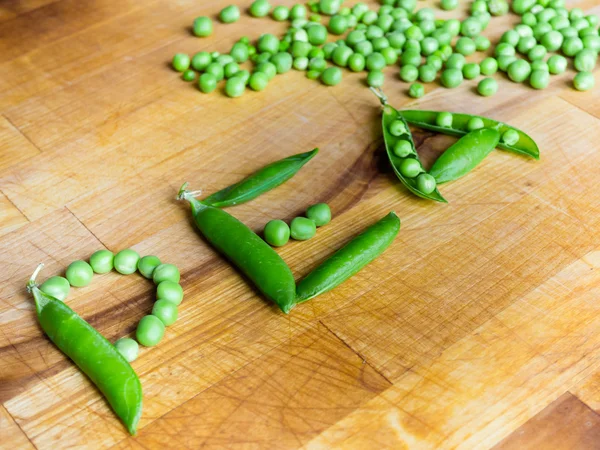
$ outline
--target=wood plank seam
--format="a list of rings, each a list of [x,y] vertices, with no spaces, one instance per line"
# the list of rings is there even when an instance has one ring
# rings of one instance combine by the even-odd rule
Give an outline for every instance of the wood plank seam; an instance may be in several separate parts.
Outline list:
[[[19,208],[10,198],[0,187],[0,193],[2,193],[6,198],[11,205],[21,214],[26,218],[29,223],[31,223],[31,219],[24,213],[24,211]]]
[[[109,249],[106,245],[99,237],[95,235],[93,231],[88,228],[69,208],[66,204],[64,207],[75,219],[79,223],[97,240],[100,242],[105,249]]]
[[[575,398],[579,400],[586,408],[596,416],[600,418],[600,412],[599,412],[595,410],[585,402],[578,396],[574,394],[571,390],[568,390],[567,393],[571,395]]]
[[[27,433],[26,433],[18,422],[12,414],[2,405],[6,411],[6,412],[12,419],[15,424],[22,433],[27,439],[33,448],[38,449],[38,448],[33,442]]]
[[[42,152],[42,149],[31,140],[17,125],[15,125],[13,121],[9,118],[7,114],[3,113],[2,115],[11,126],[21,135],[34,147],[40,152]],[[23,161],[27,161],[31,158],[27,158],[29,159]]]
[[[593,113],[584,109],[579,105],[578,105],[567,99],[562,97],[563,96],[559,96],[558,99],[566,102],[570,105],[577,108],[579,110],[596,119],[600,120],[600,116],[597,116]]]
[[[366,364],[372,368],[373,370],[390,384],[390,387],[394,383],[390,380],[379,370],[361,354],[350,345],[342,338],[329,327],[321,320],[318,322],[329,332],[345,346],[358,356],[362,360],[364,364]]]

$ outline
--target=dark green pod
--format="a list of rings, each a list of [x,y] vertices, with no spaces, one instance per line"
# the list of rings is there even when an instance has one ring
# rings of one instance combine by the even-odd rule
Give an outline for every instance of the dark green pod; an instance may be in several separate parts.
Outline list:
[[[61,301],[40,291],[34,281],[35,273],[27,287],[34,296],[38,320],[43,330],[54,344],[76,364],[91,380],[105,397],[112,408],[125,425],[131,435],[135,434],[142,412],[142,389],[141,384],[133,368],[109,341],[102,336],[99,332]]]
[[[436,161],[430,170],[429,174],[433,176],[438,184],[456,180],[464,176],[476,167],[485,157],[491,153],[498,144],[500,138],[500,134],[496,129],[483,129],[475,130],[468,133],[447,149]]]
[[[468,125],[469,121],[474,118],[478,118],[482,120],[485,128],[494,129],[498,131],[501,135],[509,130],[513,130],[517,132],[519,136],[519,140],[513,145],[507,145],[501,142],[498,144],[498,148],[539,159],[539,148],[533,139],[525,133],[502,122],[479,116],[460,113],[451,113],[453,118],[452,127],[444,127],[436,125],[436,119],[439,113],[435,111],[409,110],[402,110],[400,113],[407,122],[417,127],[449,135],[457,136],[461,137],[470,132]]]
[[[404,140],[409,141],[413,149],[411,157],[420,162],[417,155],[413,139],[406,121],[398,111],[389,105],[385,104],[383,109],[382,122],[383,135],[387,154],[390,162],[396,175],[403,185],[416,195],[423,198],[445,203],[447,202],[436,187],[434,191],[430,193],[423,192],[419,189],[416,178],[407,178],[401,174],[400,166],[405,158],[398,157],[393,153],[394,144],[400,140]],[[396,120],[400,120],[405,124],[407,132],[402,135],[397,137],[392,135],[389,131],[390,124]]]
[[[297,304],[311,299],[336,287],[358,272],[365,266],[376,258],[392,243],[400,228],[400,220],[393,211],[357,236],[331,256],[299,282],[296,289]]]
[[[212,206],[206,205],[192,197],[185,191],[181,191],[179,197],[190,201],[193,217],[198,228],[208,241],[222,254],[226,257],[269,299],[277,304],[283,312],[289,313],[295,302],[295,282],[292,272],[280,256],[261,238],[243,223],[223,210]]]
[[[275,162],[268,165],[241,181],[211,195],[202,201],[203,204],[221,208],[242,204],[255,198],[262,194],[271,190],[282,184],[291,178],[309,161],[317,154],[318,148],[311,151],[294,155]]]

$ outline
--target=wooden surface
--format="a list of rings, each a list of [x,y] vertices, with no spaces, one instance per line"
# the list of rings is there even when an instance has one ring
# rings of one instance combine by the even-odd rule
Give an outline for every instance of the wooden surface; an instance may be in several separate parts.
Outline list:
[[[234,448],[342,448],[579,449],[600,448],[600,113],[600,88],[584,94],[571,90],[572,71],[553,79],[550,89],[538,92],[497,75],[501,92],[490,99],[474,95],[475,80],[449,91],[432,83],[415,107],[478,113],[510,122],[533,135],[543,152],[538,162],[497,150],[470,176],[442,187],[448,206],[420,200],[401,187],[383,157],[378,102],[364,86],[363,74],[345,74],[342,85],[328,89],[296,72],[275,78],[266,91],[231,100],[218,93],[203,95],[167,67],[177,51],[227,50],[237,36],[283,31],[283,24],[243,17],[238,24],[216,26],[214,37],[200,40],[188,34],[193,17],[216,13],[226,1],[8,0],[0,3],[0,442],[2,448]],[[116,252],[127,247],[180,266],[185,296],[178,319],[159,346],[143,350],[134,365],[144,388],[144,409],[138,437],[130,437],[92,385],[42,334],[24,285],[37,263],[45,262],[44,277],[62,273],[69,263],[104,247]],[[319,146],[322,152],[286,185],[230,212],[258,231],[272,218],[290,219],[321,200],[331,204],[335,218],[310,241],[292,243],[279,250],[299,279],[359,231],[393,209],[403,219],[397,240],[379,259],[342,286],[284,315],[261,298],[191,227],[189,208],[173,200],[183,180],[209,193],[235,182],[268,162]],[[88,288],[73,290],[67,303],[112,341],[134,332],[137,321],[151,309],[154,288],[144,280],[112,274],[97,276]],[[424,161],[429,164],[453,139],[424,132],[414,134]],[[387,70],[386,92],[396,107],[411,104],[396,69]],[[486,35],[494,39],[515,17],[494,18]],[[596,0],[570,1],[570,5],[600,14]]]

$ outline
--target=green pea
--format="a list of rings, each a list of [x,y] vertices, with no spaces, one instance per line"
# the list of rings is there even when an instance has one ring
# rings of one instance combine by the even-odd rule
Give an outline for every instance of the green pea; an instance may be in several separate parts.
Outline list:
[[[305,19],[307,15],[307,11],[305,6],[301,4],[296,4],[290,9],[289,18],[289,19],[293,20],[298,19]]]
[[[348,66],[351,71],[355,72],[359,72],[363,70],[364,70],[366,63],[365,57],[362,55],[358,53],[353,53],[348,60]]]
[[[153,315],[147,315],[140,320],[136,332],[137,341],[141,344],[147,347],[151,347],[157,345],[163,338],[165,330],[165,326],[159,318]]]
[[[90,284],[93,276],[93,271],[91,267],[87,262],[80,260],[75,261],[69,265],[66,271],[66,278],[69,282],[71,286],[76,287],[84,287]]]
[[[306,74],[306,77],[312,80],[315,80],[320,78],[322,71],[318,70],[308,70]]]
[[[367,82],[368,86],[373,87],[382,87],[385,81],[385,78],[383,72],[378,70],[373,70],[368,73],[367,78]]]
[[[481,129],[485,127],[485,125],[482,119],[478,117],[472,117],[467,123],[467,129],[470,131]]]
[[[529,76],[531,72],[531,66],[527,61],[523,60],[516,60],[508,66],[507,74],[510,79],[515,82],[522,82],[526,80]]]
[[[90,258],[90,265],[95,273],[101,274],[109,272],[113,269],[114,254],[107,250],[99,250],[92,254]]]
[[[458,7],[459,1],[457,0],[441,0],[441,4],[440,5],[443,10],[447,10],[447,11],[456,9]]]
[[[134,339],[128,338],[120,338],[114,345],[117,350],[128,362],[132,362],[136,360],[139,354],[139,345]]]
[[[480,72],[484,75],[491,75],[497,72],[498,68],[498,64],[496,60],[495,59],[491,57],[486,57],[488,58],[483,59],[480,64]]]
[[[271,6],[268,0],[255,0],[251,5],[249,9],[250,14],[254,17],[260,18],[267,16],[271,8]]]
[[[409,88],[409,89],[408,93],[410,97],[415,98],[422,98],[425,93],[425,89],[423,85],[419,83],[413,83]]]
[[[272,11],[272,18],[277,21],[283,21],[288,20],[290,12],[288,7],[281,5],[275,7]]]
[[[255,72],[261,72],[268,76],[269,81],[274,78],[277,73],[277,70],[274,64],[270,62],[265,62],[256,66]]]
[[[154,283],[158,285],[160,283],[167,280],[172,281],[175,283],[179,283],[180,279],[180,275],[179,271],[177,267],[171,264],[161,264],[155,268],[153,275],[153,279]]]
[[[161,263],[160,259],[156,256],[152,255],[148,255],[139,259],[137,263],[137,269],[144,277],[148,279],[152,279],[154,271]]]
[[[249,52],[248,45],[240,42],[236,42],[232,47],[230,54],[233,59],[235,63],[243,63],[247,61],[249,57]]]
[[[417,67],[421,65],[422,59],[421,55],[418,51],[410,50],[406,50],[400,57],[401,65],[404,66],[410,65],[411,66]]]
[[[373,53],[373,46],[371,42],[369,41],[363,41],[358,43],[354,46],[354,48],[356,53],[360,54],[366,57],[372,53]]]
[[[305,70],[308,68],[309,60],[307,57],[297,57],[299,58],[294,58],[293,63],[292,65],[295,70]]]
[[[428,194],[432,193],[436,189],[437,185],[436,181],[434,177],[426,173],[420,173],[417,178],[417,187],[419,191]]]
[[[437,75],[437,70],[432,66],[428,64],[419,67],[419,78],[422,82],[426,82],[426,83],[434,81]]]
[[[183,298],[183,290],[181,286],[177,283],[169,280],[161,281],[157,286],[157,291],[156,298],[171,302],[176,305],[178,305],[182,302]]]
[[[184,72],[183,71],[182,78],[183,80],[189,82],[194,81],[196,77],[196,73],[194,70],[190,69],[189,69]]]
[[[484,36],[480,35],[473,38],[475,45],[477,51],[485,51],[490,48],[491,44],[490,40]]]
[[[502,36],[501,35],[500,43],[504,43],[512,47],[518,46],[517,45],[519,41],[520,37],[520,36],[517,31],[513,30],[509,30],[505,32],[504,32]]]
[[[167,300],[159,299],[154,304],[152,311],[152,315],[158,318],[162,322],[164,326],[169,326],[176,322],[178,316],[178,312],[177,305]]]
[[[460,32],[461,23],[459,20],[455,19],[448,19],[442,26],[443,29],[453,36],[457,36]]]
[[[224,77],[224,67],[220,64],[217,62],[213,62],[205,69],[205,73],[213,75],[217,81],[221,81]]]
[[[209,17],[203,16],[195,19],[193,23],[193,34],[199,37],[206,37],[211,35],[213,31],[213,25],[212,21]]]
[[[516,144],[519,140],[519,135],[517,131],[513,129],[509,129],[502,134],[501,138],[501,142],[505,144],[505,145],[512,146]]]
[[[275,66],[278,74],[286,73],[291,70],[293,62],[292,56],[288,53],[284,52],[280,52],[272,56],[270,60]]]
[[[364,32],[365,31],[358,30],[354,30],[347,34],[346,41],[349,46],[353,47],[360,42],[364,41],[366,40],[366,36]]]
[[[361,20],[363,24],[368,25],[374,24],[377,21],[378,15],[375,11],[367,11],[363,16]]]
[[[395,155],[400,158],[405,158],[410,155],[413,154],[413,147],[411,143],[409,141],[405,140],[398,140],[395,144],[392,150]]]
[[[139,254],[133,250],[129,249],[125,249],[116,254],[114,258],[114,267],[116,271],[122,274],[127,275],[134,273],[137,269],[137,264],[140,258]]]
[[[394,120],[389,126],[389,131],[393,136],[398,137],[404,134],[408,134],[408,131],[404,122],[400,120]]]
[[[533,37],[539,41],[542,37],[544,35],[548,32],[552,30],[552,27],[547,23],[539,23],[533,27]]]
[[[381,54],[384,58],[388,66],[393,65],[398,61],[398,54],[396,50],[390,47],[388,47],[381,50],[380,51]]]
[[[227,64],[224,68],[224,75],[226,79],[233,77],[236,73],[240,71],[240,68],[238,64],[234,62],[232,62]]]
[[[200,76],[198,81],[198,85],[200,89],[203,93],[209,93],[215,90],[217,86],[217,81],[216,77],[212,74],[208,73],[205,73]]]
[[[319,10],[322,14],[329,15],[333,15],[339,12],[341,6],[342,0],[319,0]]]
[[[233,77],[228,79],[225,86],[225,92],[228,97],[232,98],[236,98],[241,96],[244,94],[246,86],[246,81],[238,77]]]
[[[307,29],[308,38],[310,43],[313,45],[320,45],[324,44],[327,38],[327,28],[322,25],[318,24],[312,26]]]
[[[389,41],[384,37],[378,37],[371,40],[372,46],[373,46],[373,50],[377,52],[381,52],[384,49],[390,47]]]
[[[389,14],[385,14],[380,12],[378,18],[376,22],[376,25],[385,32],[389,31],[395,19]]]
[[[403,65],[400,70],[400,75],[399,73],[400,79],[401,79],[406,82],[413,82],[417,80],[419,76],[419,71],[416,66],[410,65]]]
[[[453,117],[451,113],[449,112],[441,112],[437,114],[436,119],[436,125],[442,127],[447,128],[451,128],[452,126],[453,121]]]
[[[463,36],[471,38],[476,36],[481,33],[482,29],[481,23],[475,18],[471,17],[464,20],[461,24],[461,28],[460,32]]]
[[[45,293],[55,298],[64,302],[68,295],[70,290],[70,283],[66,278],[58,276],[54,276],[49,278],[40,286],[40,290]]]
[[[513,62],[517,60],[518,59],[514,56],[508,55],[502,55],[497,58],[498,66],[499,70],[505,72],[509,69],[508,68]]]
[[[573,81],[574,88],[579,91],[587,91],[593,88],[595,84],[595,79],[593,73],[583,71],[576,74]]]
[[[279,48],[280,41],[277,37],[272,34],[267,33],[260,36],[257,43],[257,50],[262,53],[267,52],[273,54],[277,53]]]
[[[193,56],[191,60],[191,64],[192,68],[198,71],[204,71],[208,65],[212,62],[212,58],[209,52],[198,52]]]
[[[451,68],[443,71],[441,75],[441,84],[447,88],[453,88],[457,87],[461,84],[463,80],[463,76],[462,71],[458,69]]]
[[[172,61],[172,65],[175,70],[179,72],[183,72],[189,68],[190,64],[190,57],[186,54],[182,53],[179,53],[175,54]]]
[[[536,16],[532,13],[530,12],[526,12],[521,18],[521,22],[531,27],[533,27],[537,24],[537,20]]]
[[[347,67],[350,56],[354,53],[352,49],[348,47],[342,46],[338,46],[334,51],[332,55],[332,61],[337,65],[343,67]]]
[[[507,43],[501,43],[496,46],[495,53],[496,57],[503,56],[514,56],[516,53],[515,47]]]
[[[318,228],[327,224],[331,221],[331,211],[329,206],[325,203],[319,203],[308,207],[306,214],[307,218],[313,221]]]
[[[533,71],[539,70],[543,70],[544,71],[549,72],[549,68],[548,64],[544,61],[540,60],[536,60],[531,63],[532,74],[533,76]]]
[[[222,23],[233,23],[239,20],[240,16],[240,11],[238,7],[234,5],[230,5],[221,10],[219,17]]]
[[[584,48],[583,41],[578,37],[572,37],[565,40],[561,48],[562,52],[567,56],[572,57],[576,55],[580,51]]]
[[[584,48],[592,50],[596,52],[600,51],[600,36],[596,35],[591,35],[587,36],[584,36],[582,40],[582,41]]]
[[[535,45],[528,53],[528,57],[531,61],[544,59],[547,53],[547,51],[545,47],[541,45]]]
[[[560,32],[553,30],[543,35],[540,41],[541,45],[542,45],[549,51],[554,51],[558,50],[561,46],[564,38]]]
[[[333,15],[329,21],[328,28],[330,33],[336,35],[341,35],[345,33],[348,27],[348,20],[346,16],[338,15]]]
[[[223,55],[219,55],[216,59],[215,62],[221,65],[223,68],[228,64],[234,61],[232,56],[228,54],[221,54]]]
[[[307,240],[315,236],[316,232],[316,226],[315,222],[307,218],[301,217],[297,217],[292,220],[290,228],[291,230],[291,237],[296,240]]]
[[[547,87],[549,83],[550,76],[548,71],[542,70],[534,70],[531,74],[529,82],[532,88],[537,89],[543,89]]]
[[[257,91],[261,91],[265,89],[270,79],[268,74],[264,72],[260,71],[256,71],[250,76],[249,81],[249,85],[252,90]]]
[[[327,62],[322,58],[312,58],[309,62],[309,70],[315,70],[313,71],[323,72],[327,67]]]
[[[534,48],[537,42],[534,37],[530,36],[525,36],[520,39],[518,44],[517,47],[517,51],[523,54],[525,54],[529,52],[532,48]]]
[[[328,86],[334,86],[338,84],[342,81],[342,71],[337,67],[329,67],[323,71],[320,78],[322,83]]]
[[[441,69],[443,65],[443,61],[441,57],[435,54],[431,55],[429,55],[426,60],[426,64],[424,65],[432,67],[437,71]]]
[[[485,96],[490,96],[494,95],[497,91],[498,87],[497,81],[492,78],[483,78],[478,84],[477,89],[480,95]]]
[[[567,65],[567,59],[560,55],[552,55],[547,61],[550,74],[560,74],[566,71]]]
[[[372,71],[379,71],[383,70],[386,66],[386,61],[384,57],[379,53],[375,52],[367,56],[366,61],[366,66],[367,70]]]
[[[595,68],[596,62],[598,56],[596,52],[590,49],[584,49],[576,54],[574,61],[574,65],[576,70],[580,72],[591,72]]]
[[[234,74],[234,77],[240,79],[245,84],[243,85],[247,85],[250,77],[250,72],[246,70],[240,70]]]
[[[469,80],[474,79],[480,75],[480,68],[479,64],[475,63],[468,63],[464,65],[462,70],[464,78]]]
[[[278,247],[285,245],[289,241],[290,235],[290,229],[288,225],[284,221],[280,220],[270,220],[265,226],[263,231],[264,237],[266,242],[273,246]]]
[[[439,49],[439,44],[437,40],[432,37],[425,37],[421,42],[421,51],[423,55],[428,56],[432,54]]]
[[[463,66],[464,66],[466,61],[464,55],[458,53],[454,53],[446,60],[445,67],[448,69],[457,69],[462,70]]]
[[[423,171],[420,163],[417,159],[409,157],[405,159],[400,163],[399,170],[402,175],[407,178],[415,178]]]

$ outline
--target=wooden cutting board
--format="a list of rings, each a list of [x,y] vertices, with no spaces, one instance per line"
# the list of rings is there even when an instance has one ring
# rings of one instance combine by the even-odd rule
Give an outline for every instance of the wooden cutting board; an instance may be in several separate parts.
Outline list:
[[[168,67],[175,52],[227,51],[237,37],[285,30],[281,23],[244,17],[236,25],[216,25],[214,36],[201,40],[188,34],[193,17],[219,12],[227,1],[10,0],[0,4],[0,447],[5,448],[260,448],[489,448],[501,442],[499,448],[599,448],[600,424],[600,88],[582,94],[570,88],[574,71],[552,78],[552,87],[540,92],[497,75],[501,90],[488,99],[474,94],[476,80],[451,90],[428,84],[426,97],[411,102],[395,68],[387,69],[385,89],[393,106],[473,112],[506,121],[530,133],[542,149],[540,162],[496,151],[468,177],[442,187],[448,206],[412,197],[396,180],[383,155],[378,100],[364,87],[364,74],[346,74],[338,87],[327,88],[297,72],[277,76],[263,93],[250,92],[235,101],[217,92],[205,96]],[[180,266],[185,296],[178,319],[159,346],[143,350],[134,365],[144,388],[144,410],[138,437],[129,437],[96,389],[42,334],[24,284],[38,263],[45,262],[44,277],[62,273],[68,264],[104,247],[116,251],[129,247]],[[401,233],[385,254],[345,284],[285,315],[266,302],[192,229],[188,207],[173,200],[182,181],[210,193],[239,180],[269,162],[316,147],[322,150],[296,177],[277,189],[229,211],[258,232],[270,218],[290,220],[315,202],[329,202],[335,219],[308,242],[294,242],[278,250],[299,279],[357,233],[393,209],[402,219]],[[111,340],[131,334],[153,303],[153,287],[141,277],[97,276],[88,288],[74,289],[67,303]],[[424,162],[428,165],[454,140],[417,130],[414,135]],[[495,17],[485,34],[495,41],[516,16]],[[569,3],[600,14],[596,0],[583,0]]]

